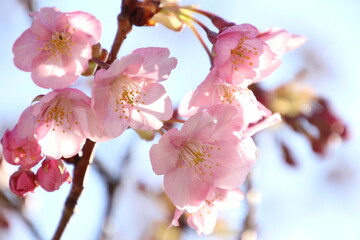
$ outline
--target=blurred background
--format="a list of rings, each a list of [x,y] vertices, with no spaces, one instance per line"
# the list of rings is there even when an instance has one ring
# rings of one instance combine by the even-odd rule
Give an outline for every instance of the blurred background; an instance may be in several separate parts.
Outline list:
[[[62,239],[122,239],[126,240],[151,239],[210,239],[277,240],[360,239],[360,199],[359,118],[360,46],[358,42],[360,33],[358,29],[360,2],[356,0],[339,1],[329,0],[304,1],[268,0],[247,1],[239,0],[183,0],[180,5],[196,4],[201,8],[236,23],[250,23],[263,30],[273,27],[280,27],[309,38],[304,46],[283,56],[283,63],[278,70],[254,89],[260,101],[273,110],[281,112],[284,117],[283,123],[258,134],[256,140],[259,150],[259,159],[249,179],[241,189],[248,195],[238,210],[220,212],[216,229],[212,235],[199,237],[195,231],[185,226],[167,230],[174,210],[162,192],[162,177],[153,174],[148,155],[149,147],[159,139],[150,142],[142,141],[134,131],[128,130],[121,136],[108,142],[97,144],[94,162],[87,176],[86,184],[75,213],[66,229]],[[1,86],[0,91],[0,135],[13,128],[22,112],[37,95],[47,93],[46,89],[39,88],[31,81],[30,74],[18,70],[13,64],[12,44],[31,24],[32,20],[28,15],[29,9],[37,10],[46,6],[55,6],[62,11],[81,10],[95,15],[103,24],[102,47],[110,49],[116,30],[116,17],[120,9],[120,1],[50,0],[0,0],[0,28],[1,32],[0,51]],[[24,199],[19,199],[8,191],[8,178],[17,168],[0,159],[0,239],[50,239],[58,224],[70,185],[64,184],[58,191],[50,193],[38,188]],[[118,56],[123,56],[140,47],[169,47],[172,56],[178,58],[178,66],[164,84],[176,107],[183,95],[195,88],[206,76],[210,67],[207,55],[190,29],[186,28],[179,32],[170,31],[162,26],[150,27],[135,27],[125,41]],[[91,78],[83,77],[74,86],[90,93]],[[211,25],[205,19],[198,17],[205,23]]]

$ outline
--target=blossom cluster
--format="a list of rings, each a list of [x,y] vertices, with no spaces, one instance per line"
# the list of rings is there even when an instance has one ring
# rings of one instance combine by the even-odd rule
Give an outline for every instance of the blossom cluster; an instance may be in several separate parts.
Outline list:
[[[284,30],[275,28],[261,33],[255,26],[248,24],[241,24],[227,27],[219,32],[213,45],[213,65],[207,77],[199,86],[184,97],[179,106],[179,116],[189,117],[180,130],[172,129],[164,134],[157,144],[153,145],[150,151],[150,156],[153,169],[156,174],[164,175],[164,184],[165,192],[177,208],[172,225],[177,226],[179,217],[185,212],[188,225],[196,229],[198,233],[209,234],[214,230],[218,209],[235,208],[243,197],[238,188],[244,181],[256,160],[257,149],[251,137],[257,132],[279,122],[280,114],[274,114],[259,102],[248,87],[253,83],[262,80],[274,71],[280,64],[279,58],[286,52],[303,44],[305,39],[299,36],[291,34]]]
[[[19,170],[10,177],[10,190],[21,198],[39,186],[48,191],[55,191],[65,182],[70,182],[71,178],[62,160],[80,154],[87,138],[97,143],[120,136],[128,128],[150,131],[159,130],[173,115],[172,102],[161,82],[167,79],[177,63],[166,48],[140,48],[125,56],[99,68],[94,75],[91,97],[78,89],[69,87],[94,63],[93,46],[99,43],[101,34],[101,24],[94,16],[80,11],[63,13],[54,8],[43,8],[39,11],[30,14],[34,19],[33,25],[19,37],[13,48],[15,65],[20,69],[31,73],[32,80],[40,87],[51,89],[49,93],[37,97],[35,102],[23,111],[15,127],[5,133],[1,141],[5,158],[8,163],[19,166]],[[280,121],[280,114],[274,114],[257,100],[249,86],[264,79],[280,65],[280,58],[286,52],[299,46],[304,42],[304,38],[276,28],[262,32],[250,24],[230,24],[220,28],[213,38],[211,70],[203,82],[182,99],[177,114],[186,120],[181,129],[173,128],[163,133],[158,143],[152,146],[149,153],[153,171],[159,175],[164,175],[164,191],[177,208],[172,224],[176,226],[181,215],[185,213],[189,225],[201,233],[208,234],[212,232],[216,222],[217,210],[237,207],[243,196],[238,187],[242,184],[257,159],[257,149],[252,138],[255,133]],[[36,174],[31,170],[41,162]]]
[[[32,191],[39,185],[47,191],[55,191],[65,182],[70,182],[71,178],[65,167],[62,159],[71,157],[80,153],[87,139],[99,142],[114,138],[120,135],[129,127],[136,129],[155,130],[160,129],[164,121],[170,119],[173,111],[172,102],[160,82],[166,80],[177,63],[176,59],[169,56],[169,50],[164,48],[146,48],[138,49],[111,64],[109,68],[97,71],[94,77],[91,98],[80,90],[70,87],[88,67],[93,55],[92,46],[99,42],[101,34],[101,23],[92,15],[82,12],[73,12],[63,13],[54,8],[43,8],[39,11],[30,14],[34,19],[33,25],[19,37],[13,47],[15,65],[21,70],[31,72],[32,81],[40,87],[53,89],[46,94],[37,97],[34,103],[23,111],[15,128],[5,133],[1,141],[5,158],[8,163],[19,166],[19,170],[10,177],[10,187],[11,191],[21,197]],[[41,166],[35,175],[31,169],[41,162]]]

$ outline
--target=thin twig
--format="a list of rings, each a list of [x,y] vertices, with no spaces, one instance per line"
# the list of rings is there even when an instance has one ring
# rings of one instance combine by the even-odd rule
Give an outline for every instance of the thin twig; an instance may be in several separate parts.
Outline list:
[[[33,12],[35,8],[34,9],[34,4],[33,0],[21,0],[21,2],[25,5],[26,9],[30,12]]]
[[[240,240],[256,240],[257,238],[257,234],[256,213],[256,205],[258,204],[259,200],[260,197],[258,192],[253,188],[253,182],[252,175],[251,173],[247,176],[246,185],[246,200],[248,209],[246,217],[244,221],[244,225],[242,230],[240,234]]]
[[[211,66],[212,64],[213,66],[213,56],[211,52],[203,39],[195,27],[191,24],[187,24],[189,27],[193,32],[197,38],[198,39],[205,50],[209,58]]]
[[[92,156],[94,147],[96,143],[90,140],[87,140],[83,148],[83,156],[77,158],[75,162],[72,186],[69,194],[66,200],[61,219],[54,235],[52,239],[55,240],[59,240],[61,237],[68,223],[74,212],[74,209],[77,204],[79,198],[84,187],[83,185],[86,172],[91,161]]]
[[[112,224],[111,219],[111,214],[115,206],[117,198],[115,193],[122,185],[123,176],[124,172],[130,161],[130,153],[131,149],[129,147],[126,153],[121,162],[120,171],[115,175],[118,177],[113,177],[106,169],[103,165],[100,160],[94,159],[94,163],[93,163],[97,170],[103,178],[107,185],[108,194],[107,205],[105,213],[101,235],[99,239],[104,240],[109,239],[109,235],[112,234],[108,230]]]
[[[94,57],[90,60],[97,64],[102,68],[107,70],[110,66],[110,65],[104,62],[97,58]]]

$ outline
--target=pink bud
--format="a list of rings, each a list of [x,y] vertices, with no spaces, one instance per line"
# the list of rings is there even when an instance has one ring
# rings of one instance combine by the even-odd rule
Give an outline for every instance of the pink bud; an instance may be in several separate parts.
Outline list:
[[[58,190],[63,183],[66,182],[70,183],[71,182],[71,178],[62,161],[62,160],[45,159],[42,163],[42,165],[38,170],[36,176],[37,180],[42,188],[47,191],[51,192],[52,191]]]
[[[32,171],[28,170],[21,170],[12,174],[9,181],[10,189],[13,193],[20,197],[24,197],[28,192],[33,192],[37,185],[35,179],[36,181],[36,176]]]
[[[25,168],[30,168],[36,165],[43,157],[39,144],[35,141],[33,141],[27,137],[23,138],[19,136],[18,131],[18,125],[16,125],[13,130],[9,131],[9,130],[6,131],[2,139],[1,138],[1,142],[3,149],[3,154],[6,161],[11,164],[15,165],[19,165]]]

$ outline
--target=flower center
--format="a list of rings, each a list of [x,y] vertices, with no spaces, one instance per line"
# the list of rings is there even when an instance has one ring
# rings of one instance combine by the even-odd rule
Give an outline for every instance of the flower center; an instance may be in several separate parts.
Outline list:
[[[217,91],[218,93],[216,94],[219,98],[222,104],[232,104],[236,99],[235,100],[235,95],[237,91],[238,90],[234,87],[230,87],[224,84],[220,84],[222,85],[217,85]]]
[[[44,43],[44,47],[43,50],[48,51],[51,55],[50,59],[51,58],[58,59],[63,55],[71,56],[71,46],[75,44],[71,41],[71,34],[67,32],[54,32],[51,37],[51,38],[48,42]]]
[[[54,131],[58,128],[63,129],[60,131],[64,132],[67,130],[71,130],[72,118],[73,114],[70,110],[69,112],[70,107],[68,106],[69,104],[63,100],[57,100],[55,103],[50,105],[45,111],[43,121],[45,121],[46,127],[52,127],[53,132]],[[78,125],[78,122],[73,123]],[[40,118],[38,121],[41,122]]]
[[[233,65],[233,70],[238,70],[240,66],[246,65],[253,66],[253,61],[254,57],[258,57],[258,52],[256,47],[252,47],[248,42],[248,37],[241,38],[238,44],[235,48],[231,50],[231,61]]]
[[[192,168],[194,172],[200,181],[205,181],[210,179],[214,175],[213,171],[214,169],[220,165],[212,158],[211,152],[215,149],[220,150],[220,148],[210,145],[205,145],[197,141],[189,141],[181,148],[180,153],[180,157],[188,167]],[[178,167],[184,167],[181,163]]]
[[[216,94],[213,95],[217,98],[219,99],[215,99],[214,103],[229,104],[238,107],[242,106],[241,105],[240,100],[241,102],[242,95],[245,91],[249,91],[248,90],[242,89],[235,86],[231,86],[224,84],[218,84],[220,85],[216,85]]]
[[[129,112],[132,108],[136,108],[139,113],[141,109],[137,109],[139,104],[145,104],[143,97],[147,95],[142,92],[142,87],[138,84],[130,79],[130,78],[126,76],[122,76],[114,81],[113,85],[113,89],[115,98],[116,105],[115,112],[119,113],[119,118],[123,118],[128,119]]]
[[[20,159],[24,159],[27,158],[27,153],[23,147],[18,147],[15,152],[15,158],[14,162],[17,163],[21,162],[20,161]]]

